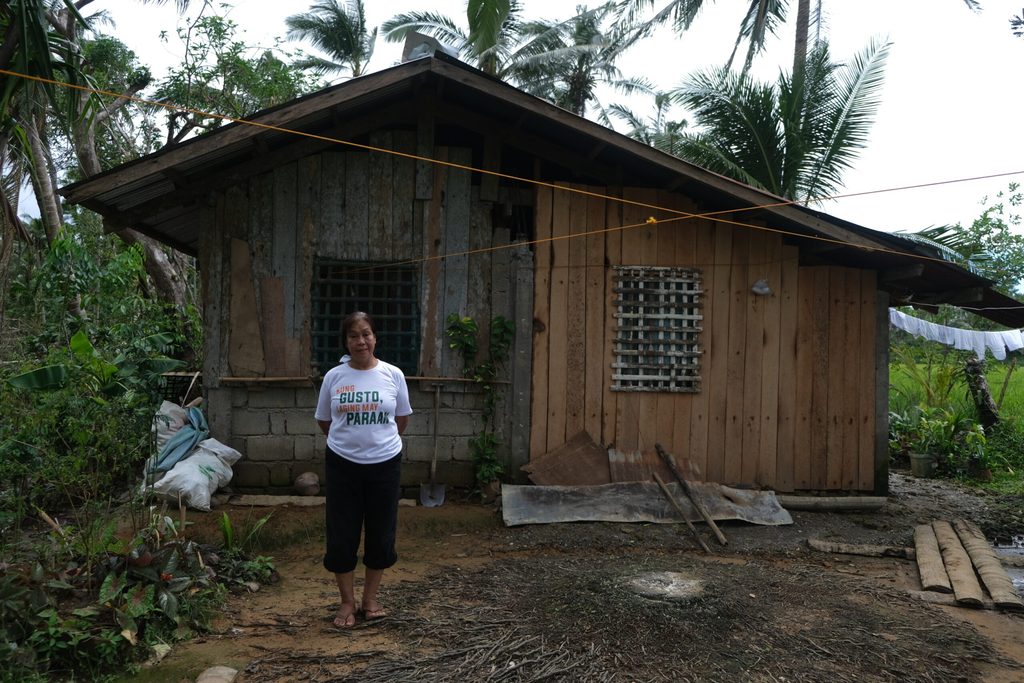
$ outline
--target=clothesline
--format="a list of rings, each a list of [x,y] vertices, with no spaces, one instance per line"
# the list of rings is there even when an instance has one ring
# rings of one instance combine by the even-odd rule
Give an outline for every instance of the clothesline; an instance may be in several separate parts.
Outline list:
[[[953,347],[959,350],[972,350],[980,360],[984,360],[986,349],[998,360],[1004,360],[1009,352],[1024,348],[1024,336],[1019,329],[1000,331],[980,331],[944,326],[911,316],[890,307],[889,316],[891,325],[906,332]]]

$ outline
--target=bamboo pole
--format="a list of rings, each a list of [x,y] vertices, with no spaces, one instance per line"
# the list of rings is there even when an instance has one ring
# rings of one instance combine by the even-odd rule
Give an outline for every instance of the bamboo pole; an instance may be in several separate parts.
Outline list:
[[[932,525],[952,587],[954,595],[958,604],[976,606],[981,605],[984,599],[983,591],[975,575],[971,559],[961,543],[951,524],[947,521],[934,521]]]
[[[914,541],[918,568],[923,589],[927,591],[935,591],[943,593],[951,593],[953,589],[946,571],[934,530],[930,524],[923,524],[915,527],[914,534]]]
[[[954,520],[953,526],[981,579],[997,607],[1003,609],[1024,610],[1024,603],[1014,588],[1013,584],[998,558],[980,530],[976,525],[965,520]]]

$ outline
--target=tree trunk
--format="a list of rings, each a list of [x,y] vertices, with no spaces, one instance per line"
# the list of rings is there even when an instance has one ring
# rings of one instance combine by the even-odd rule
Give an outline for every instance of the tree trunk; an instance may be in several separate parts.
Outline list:
[[[35,194],[48,245],[52,243],[57,237],[62,227],[62,220],[54,185],[52,181],[51,162],[47,146],[43,142],[39,129],[44,123],[44,118],[33,116],[24,127],[27,135],[32,157],[32,183]]]
[[[990,433],[992,428],[999,422],[998,409],[992,397],[984,372],[984,362],[976,358],[972,358],[966,361],[965,369],[966,379],[972,397],[978,412],[979,421],[986,433]]]
[[[146,268],[148,273],[153,281],[161,299],[172,306],[181,316],[188,304],[186,283],[178,264],[168,256],[158,242],[132,229],[124,229],[115,234],[128,244],[138,244],[144,249]]]
[[[29,235],[17,214],[17,204],[18,196],[24,174],[16,168],[12,168],[11,173],[17,176],[11,184],[15,187],[13,197],[0,193],[0,259],[0,330],[6,329],[5,314],[7,306],[7,287],[10,283],[10,262],[14,255],[14,242],[18,240],[29,241]],[[6,134],[0,134],[0,175],[3,175],[3,162],[7,157],[7,145],[9,141]]]
[[[0,193],[3,204],[0,219],[0,330],[8,328],[5,317],[6,303],[10,272],[10,263],[13,257],[14,243],[18,235],[18,231],[15,221],[19,220],[16,215],[16,211],[6,195]]]
[[[187,324],[187,319],[183,313],[188,303],[187,292],[187,284],[183,275],[181,265],[168,255],[156,241],[132,229],[124,229],[114,233],[127,244],[139,244],[144,249],[146,270],[153,282],[160,299],[172,306],[183,322]],[[84,176],[89,177],[99,174],[102,170],[95,143],[96,133],[98,123],[111,117],[115,111],[129,101],[125,99],[117,99],[94,117],[82,119],[73,129],[73,144]],[[80,107],[84,110],[89,94],[85,93],[81,96]]]
[[[798,78],[802,78],[806,63],[808,47],[810,0],[798,0],[796,32],[794,50],[794,58],[792,76],[792,80],[795,84]]]

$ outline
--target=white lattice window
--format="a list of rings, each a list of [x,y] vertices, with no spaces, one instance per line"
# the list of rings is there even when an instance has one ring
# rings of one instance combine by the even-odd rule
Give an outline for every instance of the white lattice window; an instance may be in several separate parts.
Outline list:
[[[700,345],[702,293],[700,270],[671,267],[622,267],[614,267],[614,299],[616,326],[612,380],[612,390],[619,391],[695,392],[700,391]]]

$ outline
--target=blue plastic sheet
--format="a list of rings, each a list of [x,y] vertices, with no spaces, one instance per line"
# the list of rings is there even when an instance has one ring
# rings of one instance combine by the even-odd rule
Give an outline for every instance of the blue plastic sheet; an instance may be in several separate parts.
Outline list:
[[[187,457],[195,448],[198,443],[208,438],[209,434],[208,424],[201,410],[195,407],[186,408],[187,422],[167,442],[158,455],[153,471],[158,472],[164,472],[168,471],[181,460]]]

